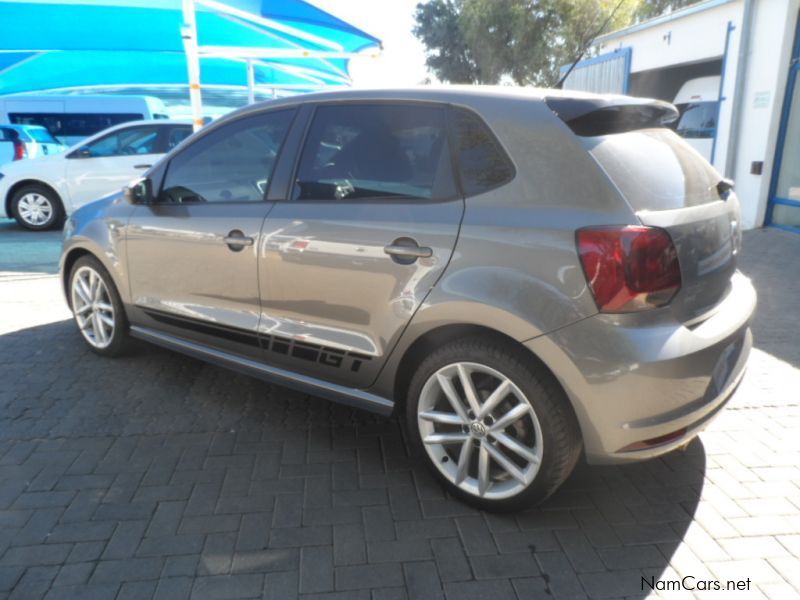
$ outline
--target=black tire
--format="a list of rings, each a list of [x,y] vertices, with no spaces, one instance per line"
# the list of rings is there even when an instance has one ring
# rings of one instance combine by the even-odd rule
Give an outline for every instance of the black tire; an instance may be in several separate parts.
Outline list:
[[[30,184],[22,187],[15,192],[11,199],[10,206],[12,215],[20,226],[29,230],[38,231],[57,228],[63,225],[65,215],[63,205],[60,198],[53,190],[46,186],[37,184]],[[31,217],[26,217],[19,204],[27,197],[41,199],[43,209],[48,211],[46,219],[40,222]],[[45,214],[36,212],[35,215]]]
[[[578,424],[564,391],[550,373],[526,351],[501,340],[477,337],[452,342],[438,349],[422,361],[411,380],[406,405],[406,421],[413,449],[425,459],[432,472],[452,495],[473,506],[488,511],[503,512],[532,507],[540,503],[553,493],[571,473],[581,453],[582,441]],[[426,382],[443,367],[461,362],[482,364],[498,372],[512,381],[528,400],[539,422],[542,434],[542,455],[539,469],[528,486],[511,497],[489,499],[463,490],[442,473],[422,443],[417,414],[421,395]],[[497,448],[496,442],[486,439]]]
[[[112,278],[100,261],[93,256],[87,255],[79,258],[72,267],[69,278],[69,283],[67,291],[76,326],[90,349],[97,354],[106,357],[115,357],[125,353],[129,349],[131,342],[129,334],[129,325],[122,301]],[[107,345],[100,347],[93,344],[82,331],[78,319],[73,292],[73,288],[77,274],[84,268],[89,268],[96,272],[102,280],[107,292],[108,299],[113,308],[113,314],[114,326]]]

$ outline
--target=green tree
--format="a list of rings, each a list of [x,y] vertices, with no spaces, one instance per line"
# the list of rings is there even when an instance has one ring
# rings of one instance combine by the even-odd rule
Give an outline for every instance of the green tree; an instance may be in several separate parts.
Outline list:
[[[691,0],[431,0],[417,5],[414,33],[426,46],[428,66],[439,80],[454,83],[514,83],[520,85],[553,85],[558,81],[560,67],[583,57],[589,49],[594,38],[603,33],[626,26],[639,19],[685,4]]]
[[[700,0],[644,0],[636,14],[637,20],[642,20],[658,16],[669,11],[673,11],[688,5],[698,2]]]

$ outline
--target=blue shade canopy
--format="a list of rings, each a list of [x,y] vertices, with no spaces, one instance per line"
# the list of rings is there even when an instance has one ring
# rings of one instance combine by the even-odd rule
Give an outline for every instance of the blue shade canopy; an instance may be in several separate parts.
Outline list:
[[[180,31],[183,20],[180,0],[39,0],[28,2],[0,1],[0,94],[101,86],[187,85],[187,68]],[[197,25],[199,46],[249,49],[274,50],[276,57],[253,59],[256,86],[307,88],[349,84],[348,58],[334,55],[380,47],[380,41],[339,19],[301,0],[197,0]],[[201,61],[201,81],[203,85],[247,86],[244,58],[203,57]],[[281,53],[300,51],[333,53],[334,57],[281,57]]]

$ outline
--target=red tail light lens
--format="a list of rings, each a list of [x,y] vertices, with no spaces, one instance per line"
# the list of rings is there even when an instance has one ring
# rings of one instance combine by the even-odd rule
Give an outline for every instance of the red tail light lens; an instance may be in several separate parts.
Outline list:
[[[621,227],[605,227],[580,229],[577,233],[577,246],[584,272],[598,307],[603,312],[634,312],[668,304],[681,287],[681,275],[676,249],[668,233],[662,229],[640,226]]]
[[[13,160],[21,160],[27,157],[27,151],[24,143],[18,140],[14,140],[13,143],[14,152],[14,156]]]

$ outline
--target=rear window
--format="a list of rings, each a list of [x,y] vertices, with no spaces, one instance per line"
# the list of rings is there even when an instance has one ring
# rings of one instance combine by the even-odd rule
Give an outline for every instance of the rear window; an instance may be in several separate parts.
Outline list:
[[[31,128],[25,130],[31,138],[35,141],[40,143],[59,144],[50,133],[47,129],[38,129]]]
[[[672,131],[664,128],[653,128],[601,136],[580,138],[582,143],[635,210],[668,210],[705,204],[721,199],[717,187],[722,178],[716,170],[692,148]]]

